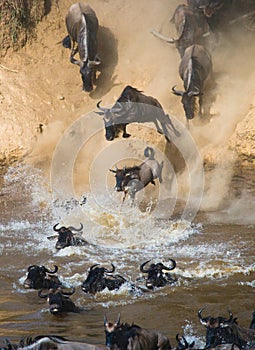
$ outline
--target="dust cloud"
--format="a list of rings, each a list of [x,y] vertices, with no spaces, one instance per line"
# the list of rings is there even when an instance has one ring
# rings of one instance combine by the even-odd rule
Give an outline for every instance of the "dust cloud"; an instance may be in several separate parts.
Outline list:
[[[180,58],[175,46],[159,40],[150,33],[150,29],[155,29],[170,37],[176,37],[175,27],[169,21],[177,5],[184,2],[175,0],[129,0],[113,1],[91,0],[90,4],[96,12],[100,22],[99,41],[99,52],[102,62],[95,90],[89,95],[81,91],[81,81],[78,69],[68,61],[69,52],[55,43],[66,35],[64,20],[65,14],[72,1],[62,0],[58,8],[58,19],[52,12],[46,20],[54,29],[51,34],[47,31],[47,39],[43,35],[48,27],[43,22],[38,30],[38,39],[46,46],[50,47],[50,55],[38,49],[40,45],[33,43],[30,49],[36,62],[36,55],[40,55],[43,63],[53,56],[48,67],[44,65],[38,73],[46,76],[48,93],[54,105],[54,110],[30,157],[31,162],[40,167],[50,167],[50,161],[60,137],[79,118],[96,110],[96,103],[101,99],[103,107],[112,105],[126,85],[130,85],[158,99],[167,113],[185,126],[185,118],[180,99],[171,93],[172,86],[177,84],[178,88],[182,89],[182,82],[178,73]],[[218,210],[228,195],[235,161],[235,156],[229,148],[229,140],[232,136],[237,125],[248,112],[254,91],[255,46],[253,42],[253,33],[240,28],[232,27],[225,33],[221,33],[218,43],[214,44],[212,55],[215,84],[209,95],[211,108],[210,115],[201,121],[196,118],[190,122],[190,133],[198,149],[202,159],[208,157],[217,165],[205,175],[204,198],[202,202],[202,210]],[[75,185],[80,193],[89,188],[91,165],[109,145],[104,138],[103,119],[95,113],[93,117],[98,119],[97,132],[84,143],[75,161]],[[164,151],[164,136],[159,136],[153,131],[143,132],[142,127],[128,126],[128,130],[132,130],[132,139],[140,138]],[[185,183],[186,170],[176,174],[180,181],[179,195],[184,196],[187,190]],[[104,181],[107,182],[108,168],[117,161],[115,155],[110,159],[105,159],[102,167],[106,172]],[[114,153],[106,152],[108,158]],[[197,174],[192,174],[195,183]],[[130,149],[128,141],[125,146]],[[126,159],[123,154],[120,160]],[[98,165],[98,172],[102,171]]]

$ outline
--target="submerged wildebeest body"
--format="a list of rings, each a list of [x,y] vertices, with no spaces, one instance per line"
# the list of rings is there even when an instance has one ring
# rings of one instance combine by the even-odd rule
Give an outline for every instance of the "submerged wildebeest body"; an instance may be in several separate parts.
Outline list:
[[[177,267],[176,266],[176,262],[172,259],[170,259],[172,266],[168,267],[161,263],[151,264],[146,269],[145,267],[151,260],[146,261],[140,265],[140,271],[147,274],[146,282],[146,286],[148,289],[152,289],[155,287],[162,287],[172,283],[176,282],[175,278],[174,278],[168,273]]]
[[[170,21],[174,23],[178,36],[176,39],[172,38],[168,38],[154,30],[151,31],[151,33],[163,40],[169,43],[174,43],[181,57],[183,57],[186,48],[194,44],[198,44],[207,45],[207,39],[210,34],[209,26],[204,15],[199,11],[187,5],[182,4],[178,5]]]
[[[87,278],[86,279],[82,284],[81,286],[82,290],[86,293],[90,293],[94,294],[103,290],[107,288],[109,290],[115,290],[120,288],[120,286],[126,282],[125,278],[119,275],[109,275],[111,274],[115,271],[115,267],[112,263],[112,269],[110,270],[103,267],[98,267],[99,264],[95,264],[90,267]]]
[[[154,151],[151,147],[147,147],[144,152],[144,155],[148,157],[148,159],[139,165],[131,167],[125,167],[121,169],[110,169],[111,172],[115,173],[116,182],[115,189],[116,191],[120,192],[120,191],[124,192],[123,202],[128,193],[132,200],[134,200],[136,192],[140,191],[150,183],[155,184],[154,180],[158,178],[160,183],[162,183],[162,176],[163,160],[160,164],[154,157]]]
[[[75,237],[75,235],[72,231],[82,232],[83,226],[81,222],[80,227],[81,228],[76,228],[72,226],[67,227],[63,226],[57,229],[58,223],[57,224],[53,226],[53,230],[59,234],[55,235],[46,237],[50,240],[54,239],[58,239],[57,240],[55,247],[58,250],[71,246],[81,246],[89,244],[87,241],[81,238],[77,237]]]
[[[153,122],[155,125],[158,132],[165,135],[167,141],[170,141],[168,128],[169,125],[177,136],[179,133],[175,128],[168,114],[166,114],[158,100],[151,96],[147,96],[135,88],[128,85],[124,89],[114,105],[110,108],[104,108],[100,106],[101,101],[97,102],[97,106],[100,111],[96,113],[104,116],[105,132],[106,140],[110,141],[117,137],[119,132],[123,131],[123,137],[126,138],[130,136],[126,131],[126,126],[131,123],[137,122],[138,123]]]
[[[25,288],[30,289],[45,289],[56,288],[60,286],[62,284],[57,276],[53,276],[58,270],[58,266],[54,265],[54,270],[51,271],[44,266],[32,265],[28,267],[28,271],[27,276],[23,284]]]
[[[49,310],[51,314],[56,315],[61,314],[59,313],[71,312],[78,313],[82,310],[81,309],[75,305],[75,303],[71,300],[69,296],[74,294],[75,290],[73,287],[71,291],[65,291],[60,288],[56,288],[58,289],[50,289],[48,293],[47,294],[43,294],[41,289],[38,293],[38,295],[42,298],[47,298],[47,300],[49,304]]]
[[[236,334],[234,334],[230,328],[226,326],[221,326],[224,324],[232,324],[230,325],[236,324],[236,318],[233,318],[233,314],[229,311],[229,319],[221,316],[215,317],[208,316],[206,317],[202,317],[202,311],[205,309],[203,308],[198,311],[198,316],[201,324],[206,327],[206,344],[205,348],[212,348],[222,344],[234,344],[240,347],[244,346],[244,342],[239,339],[238,341]]]
[[[98,345],[75,341],[66,339],[62,337],[49,335],[41,335],[34,338],[29,337],[26,339],[22,339],[18,345],[13,345],[7,341],[7,346],[6,350],[34,350],[107,350],[106,346],[99,344]]]
[[[72,5],[71,5],[66,16],[66,27],[72,42],[70,61],[75,64],[79,65],[83,84],[83,90],[89,92],[93,90],[93,83],[95,76],[95,67],[101,63],[97,51],[97,34],[99,26],[98,19],[93,9],[87,4],[82,2],[78,2]],[[78,51],[80,60],[73,58]],[[77,42],[77,48],[75,46]]]
[[[107,321],[105,316],[104,322],[106,337],[106,345],[110,348],[114,350],[142,350],[170,350],[171,348],[169,340],[166,336],[161,333],[157,331],[145,329],[133,324],[131,326],[127,323],[120,323],[119,318],[115,323],[111,323]]]
[[[183,57],[180,63],[179,68],[179,72],[180,76],[183,81],[184,91],[180,91],[175,89],[175,87],[172,88],[172,92],[176,95],[182,97],[181,102],[182,102],[187,120],[194,118],[196,109],[196,98],[199,97],[199,115],[202,116],[203,102],[204,87],[205,83],[212,75],[212,62],[210,53],[201,45],[192,45],[186,49]]]

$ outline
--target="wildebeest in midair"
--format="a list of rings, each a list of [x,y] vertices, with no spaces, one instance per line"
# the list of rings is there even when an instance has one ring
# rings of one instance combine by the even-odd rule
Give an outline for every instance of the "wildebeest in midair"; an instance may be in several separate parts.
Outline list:
[[[145,267],[151,260],[146,261],[140,265],[140,271],[147,274],[146,282],[146,286],[148,289],[152,289],[155,287],[162,287],[173,283],[177,281],[168,273],[176,268],[176,264],[175,260],[171,259],[170,258],[171,264],[171,266],[167,267],[162,263],[150,264],[147,268]]]
[[[96,294],[94,293],[99,292],[107,288],[109,289],[107,290],[115,290],[120,288],[120,286],[126,282],[126,279],[120,275],[113,275],[111,274],[115,271],[115,267],[112,263],[112,268],[108,269],[104,267],[99,267],[99,264],[95,264],[90,267],[86,280],[82,283],[81,287],[83,291],[82,292]]]
[[[179,72],[180,76],[183,81],[184,91],[176,90],[174,85],[172,92],[176,95],[182,97],[181,101],[184,109],[187,121],[194,118],[197,108],[196,103],[198,97],[199,111],[199,115],[201,118],[202,114],[210,113],[204,110],[203,95],[207,93],[205,90],[205,82],[211,78],[212,80],[212,61],[210,53],[201,45],[192,45],[186,49],[179,66]]]
[[[49,236],[46,238],[50,240],[54,239],[58,239],[57,240],[55,247],[58,250],[62,249],[69,246],[81,246],[89,244],[87,241],[79,237],[75,237],[75,233],[71,232],[74,231],[81,232],[83,228],[82,222],[81,224],[80,222],[80,227],[76,228],[72,226],[67,226],[69,227],[62,226],[59,228],[56,227],[60,224],[58,223],[53,226],[53,230],[59,234],[53,236]]]
[[[95,11],[87,4],[82,2],[78,2],[71,5],[66,16],[66,27],[72,43],[71,46],[71,50],[70,61],[80,67],[80,72],[83,83],[83,90],[90,92],[93,90],[93,85],[95,78],[96,68],[101,62],[98,55],[97,32],[98,32],[99,24]],[[73,58],[78,51],[80,60]]]
[[[30,289],[46,289],[55,288],[59,286],[62,284],[58,277],[54,275],[58,270],[58,266],[54,265],[54,269],[50,270],[44,266],[32,265],[30,266],[29,266],[27,270],[28,270],[27,276],[23,284],[25,288]]]
[[[154,180],[158,178],[160,183],[162,183],[162,178],[163,160],[160,164],[154,157],[154,151],[151,147],[147,147],[144,152],[144,155],[148,157],[148,159],[139,165],[131,167],[125,167],[121,169],[111,169],[109,170],[115,174],[116,181],[115,190],[119,192],[121,191],[124,192],[123,202],[125,200],[127,193],[133,201],[137,192],[141,190],[145,187],[150,183],[155,184]]]
[[[98,112],[95,113],[103,116],[104,120],[106,140],[110,141],[117,137],[119,132],[122,131],[124,139],[130,136],[125,129],[127,125],[134,122],[138,123],[153,122],[155,125],[158,132],[165,135],[166,140],[170,142],[169,127],[173,130],[176,136],[180,136],[172,122],[168,114],[166,114],[158,100],[151,96],[146,96],[139,90],[131,86],[127,85],[124,89],[114,105],[110,108],[100,107],[101,100],[97,104]]]

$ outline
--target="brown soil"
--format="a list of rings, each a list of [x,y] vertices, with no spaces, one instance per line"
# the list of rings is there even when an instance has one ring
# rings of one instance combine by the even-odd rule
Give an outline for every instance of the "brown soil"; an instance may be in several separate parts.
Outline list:
[[[78,67],[69,63],[69,50],[61,46],[60,41],[66,36],[65,15],[68,8],[73,2],[69,0],[63,0],[52,3],[51,10],[37,26],[35,39],[17,52],[10,51],[1,59],[0,74],[1,79],[0,92],[1,115],[0,162],[3,168],[18,159],[24,158],[34,166],[41,168],[48,173],[53,153],[58,142],[67,128],[82,115],[96,110],[96,103],[101,99],[103,105],[111,105],[127,83],[158,99],[166,111],[185,124],[184,113],[179,99],[171,93],[171,87],[176,84],[181,88],[182,83],[178,75],[179,55],[175,47],[161,41],[150,34],[152,28],[162,31],[166,36],[175,36],[175,30],[169,19],[177,5],[183,1],[175,0],[138,0],[91,0],[90,4],[96,12],[100,22],[99,41],[99,54],[102,60],[95,90],[89,94],[83,92],[81,88],[81,80]],[[254,169],[254,157],[255,153],[254,140],[254,97],[255,45],[248,39],[255,33],[248,33],[246,38],[233,31],[227,38],[223,36],[219,45],[213,49],[213,63],[217,85],[214,91],[214,99],[211,110],[211,118],[202,123],[197,119],[192,121],[190,132],[196,143],[208,169],[207,199],[217,197],[220,201],[229,189],[233,177],[240,167],[235,168],[237,159],[241,166]],[[132,125],[128,127],[134,137],[142,137],[165,151],[178,170],[180,159],[178,152],[173,145],[166,145],[164,137],[158,134],[151,129],[145,133],[141,126]],[[106,147],[102,120],[102,128],[99,139],[100,147]],[[96,148],[99,143],[94,143],[92,149]]]

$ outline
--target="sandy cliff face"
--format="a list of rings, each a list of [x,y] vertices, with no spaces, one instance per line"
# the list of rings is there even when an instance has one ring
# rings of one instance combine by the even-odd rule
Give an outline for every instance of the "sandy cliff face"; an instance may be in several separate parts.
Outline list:
[[[73,3],[69,0],[53,3],[50,13],[38,24],[35,39],[17,52],[10,51],[1,59],[0,74],[0,103],[1,107],[0,144],[0,164],[2,173],[10,163],[28,158],[33,165],[47,169],[50,164],[53,151],[66,128],[82,115],[96,109],[96,103],[102,99],[104,105],[112,104],[126,84],[132,85],[159,99],[166,111],[185,124],[184,114],[179,99],[171,93],[171,87],[177,83],[180,88],[182,84],[178,75],[179,55],[174,47],[162,42],[151,35],[150,29],[155,28],[170,36],[174,35],[174,27],[168,21],[179,1],[166,1],[144,0],[112,1],[94,0],[90,2],[97,14],[100,22],[99,41],[99,53],[103,61],[96,89],[90,95],[81,91],[81,81],[78,67],[69,63],[69,51],[58,44],[66,34],[64,19],[68,7]],[[255,164],[255,98],[254,77],[251,73],[255,64],[253,59],[255,48],[238,38],[238,32],[224,40],[213,50],[213,63],[217,85],[214,91],[214,99],[211,110],[212,116],[202,123],[197,120],[192,121],[190,131],[203,158],[209,181],[217,174],[227,176],[229,183],[240,175],[244,180],[248,176],[251,183]],[[165,143],[164,137],[150,130],[146,135],[146,140],[155,144],[168,155],[178,168],[180,158],[176,150]],[[140,126],[130,126],[128,130],[134,130],[136,136],[144,137],[144,129]]]

